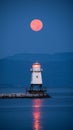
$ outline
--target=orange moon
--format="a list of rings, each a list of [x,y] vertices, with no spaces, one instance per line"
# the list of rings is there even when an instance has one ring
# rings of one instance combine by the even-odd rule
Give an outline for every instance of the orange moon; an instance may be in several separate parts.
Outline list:
[[[30,24],[30,28],[34,31],[40,31],[43,27],[43,22],[42,21],[38,19],[33,19],[35,20],[32,20]]]

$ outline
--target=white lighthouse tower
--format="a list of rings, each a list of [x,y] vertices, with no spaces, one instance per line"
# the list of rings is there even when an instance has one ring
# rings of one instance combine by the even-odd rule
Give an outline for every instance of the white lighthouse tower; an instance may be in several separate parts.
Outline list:
[[[36,87],[38,88],[36,89],[42,90],[42,83],[43,85],[42,78],[42,72],[41,74],[42,70],[40,63],[36,62],[37,63],[32,64],[32,68],[29,70],[32,72],[31,77],[30,90],[34,90],[35,88]]]
[[[34,64],[33,62],[31,69],[30,68],[31,74],[31,78],[30,87],[27,91],[27,94],[29,94],[29,96],[35,98],[33,97],[39,98],[43,98],[50,97],[48,94],[46,89],[44,88],[43,87],[42,75],[42,71],[43,71],[41,67],[41,64],[37,62],[35,62]]]

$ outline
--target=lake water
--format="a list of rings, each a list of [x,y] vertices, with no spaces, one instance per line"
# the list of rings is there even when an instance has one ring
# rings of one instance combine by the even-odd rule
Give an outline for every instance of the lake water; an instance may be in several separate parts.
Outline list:
[[[67,87],[63,88],[59,87],[61,88],[50,88],[48,89],[48,93],[52,96],[51,98],[43,99],[0,99],[0,130],[73,130],[73,88],[71,87]],[[0,93],[3,92],[18,92],[22,91],[23,93],[24,88],[19,89],[12,88],[14,89],[8,88],[0,89]]]

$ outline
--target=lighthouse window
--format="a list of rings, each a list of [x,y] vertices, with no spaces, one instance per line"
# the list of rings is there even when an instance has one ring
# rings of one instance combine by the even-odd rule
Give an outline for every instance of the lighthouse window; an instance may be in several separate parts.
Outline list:
[[[38,78],[38,76],[35,77]]]

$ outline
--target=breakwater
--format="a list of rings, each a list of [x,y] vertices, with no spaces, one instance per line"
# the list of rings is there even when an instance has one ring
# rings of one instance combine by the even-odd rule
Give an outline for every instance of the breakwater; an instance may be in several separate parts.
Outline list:
[[[0,99],[9,98],[50,98],[50,97],[47,93],[45,94],[35,94],[23,93],[7,93],[9,94],[5,93],[7,94],[3,93],[1,94],[0,95]]]

